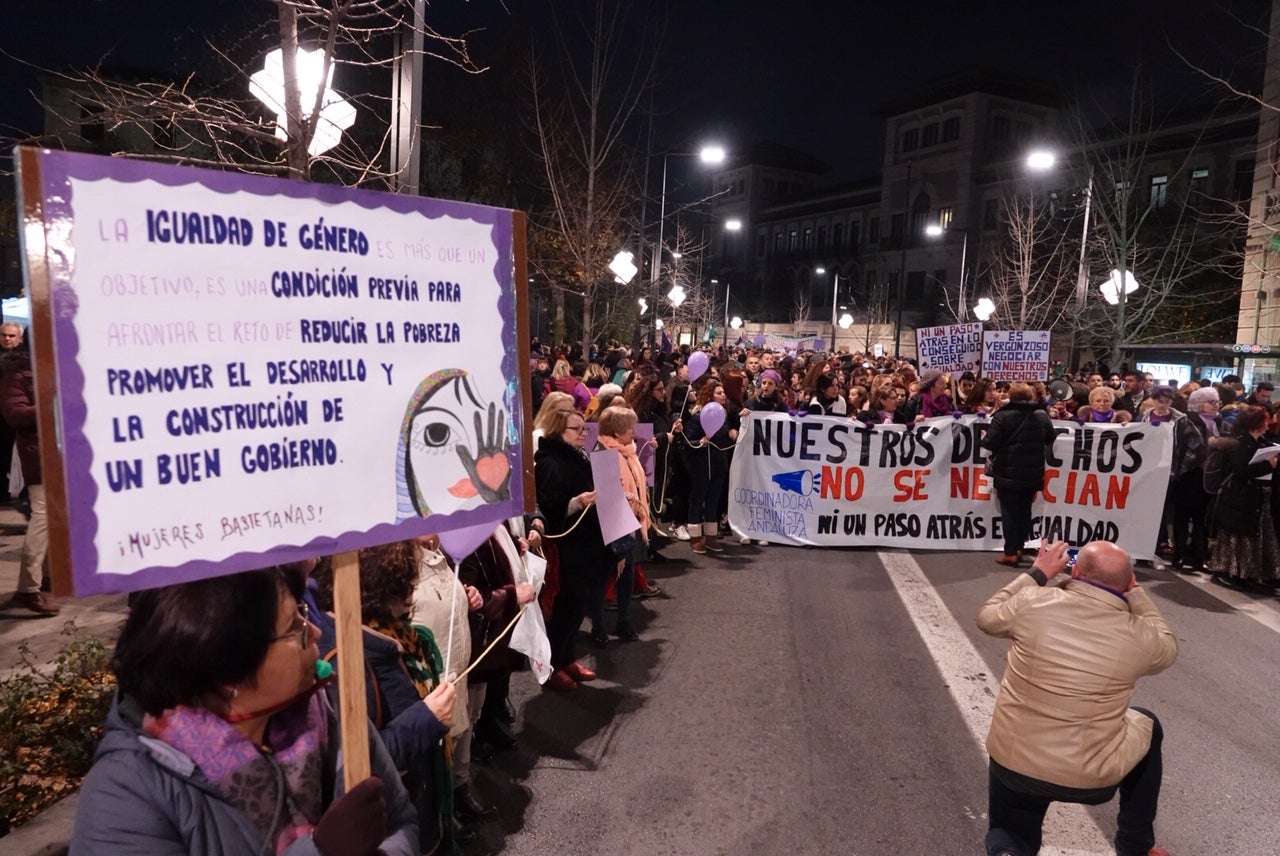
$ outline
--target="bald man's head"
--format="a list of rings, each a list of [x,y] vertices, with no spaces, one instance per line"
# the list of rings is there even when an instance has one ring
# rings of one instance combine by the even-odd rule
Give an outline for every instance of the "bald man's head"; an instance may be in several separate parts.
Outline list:
[[[1075,570],[1076,575],[1116,590],[1123,591],[1127,589],[1133,573],[1131,559],[1127,552],[1113,543],[1105,541],[1093,541],[1081,548],[1076,561]]]

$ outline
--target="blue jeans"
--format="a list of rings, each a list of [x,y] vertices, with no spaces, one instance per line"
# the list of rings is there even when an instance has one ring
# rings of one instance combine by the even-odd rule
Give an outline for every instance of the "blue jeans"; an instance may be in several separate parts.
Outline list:
[[[1115,845],[1117,856],[1146,856],[1155,843],[1154,826],[1162,777],[1162,727],[1155,715],[1144,708],[1132,708],[1153,720],[1151,745],[1146,755],[1116,786],[1090,790],[1069,788],[1012,774],[991,760],[989,770],[989,830],[985,841],[987,856],[1035,856],[1041,848],[1043,820],[1050,802],[1063,802],[1097,805],[1110,801],[1118,789],[1120,798]]]

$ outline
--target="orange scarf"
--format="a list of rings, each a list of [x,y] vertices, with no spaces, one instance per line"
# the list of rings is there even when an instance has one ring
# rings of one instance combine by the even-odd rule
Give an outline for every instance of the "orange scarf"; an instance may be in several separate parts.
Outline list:
[[[620,476],[624,491],[635,497],[629,502],[640,523],[640,537],[647,543],[650,520],[648,494],[645,474],[642,466],[638,459],[636,446],[634,441],[622,445],[615,437],[602,435],[598,438],[600,445],[608,449],[616,449],[619,453]]]

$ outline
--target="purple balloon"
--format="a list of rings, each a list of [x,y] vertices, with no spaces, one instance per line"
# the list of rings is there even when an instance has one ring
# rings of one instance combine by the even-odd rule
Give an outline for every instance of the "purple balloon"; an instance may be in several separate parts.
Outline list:
[[[695,351],[689,358],[688,364],[690,380],[695,381],[704,374],[705,374],[709,366],[709,357],[704,351]]]
[[[726,413],[722,405],[713,401],[706,404],[701,410],[700,421],[705,434],[709,438],[716,434],[725,423]]]

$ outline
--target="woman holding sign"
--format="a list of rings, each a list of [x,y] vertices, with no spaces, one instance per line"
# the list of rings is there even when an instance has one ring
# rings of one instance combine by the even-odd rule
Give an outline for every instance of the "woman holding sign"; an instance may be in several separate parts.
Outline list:
[[[299,603],[303,578],[271,568],[144,591],[135,598],[111,662],[120,685],[95,762],[81,789],[69,852],[78,856],[106,856],[123,853],[253,856],[264,853],[417,856],[419,849],[415,812],[396,769],[376,732],[368,733],[372,775],[344,794],[339,721],[317,679],[318,632]]]
[[[575,636],[594,602],[603,600],[608,575],[617,564],[604,542],[595,506],[595,492],[590,462],[583,448],[586,436],[585,421],[579,412],[556,411],[547,420],[547,435],[541,439],[535,458],[536,493],[539,510],[545,515],[549,538],[556,539],[560,564],[560,589],[556,594],[547,628],[553,672],[545,686],[560,691],[574,690],[579,683],[596,679],[595,672],[578,664],[574,655]]]
[[[1280,574],[1280,545],[1271,511],[1272,487],[1280,460],[1280,447],[1275,447],[1275,454],[1259,453],[1264,449],[1272,448],[1265,438],[1268,428],[1267,412],[1262,407],[1252,406],[1238,415],[1231,434],[1238,442],[1228,454],[1228,475],[1216,498],[1214,518],[1217,532],[1211,562],[1217,582],[1239,585],[1275,585]]]
[[[1031,508],[1035,493],[1043,488],[1046,454],[1055,439],[1053,425],[1047,414],[1036,402],[1033,388],[1027,383],[1015,382],[1009,388],[1009,402],[994,415],[982,442],[991,457],[991,472],[999,503],[1004,541],[1004,551],[997,563],[1010,567],[1018,567],[1022,549],[1031,533]]]

